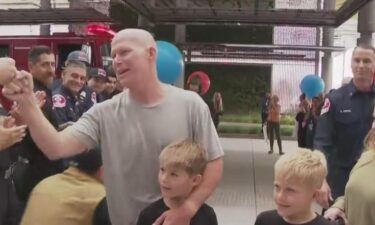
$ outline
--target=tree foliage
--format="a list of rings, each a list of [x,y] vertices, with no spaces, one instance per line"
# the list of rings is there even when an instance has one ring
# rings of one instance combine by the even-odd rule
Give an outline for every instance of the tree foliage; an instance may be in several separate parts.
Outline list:
[[[239,66],[217,65],[186,65],[186,80],[188,75],[195,71],[203,71],[209,75],[211,82],[210,90],[203,97],[206,102],[212,101],[213,93],[218,90],[222,95],[225,114],[226,113],[244,114],[257,109],[258,111],[262,94],[270,90],[271,66]]]

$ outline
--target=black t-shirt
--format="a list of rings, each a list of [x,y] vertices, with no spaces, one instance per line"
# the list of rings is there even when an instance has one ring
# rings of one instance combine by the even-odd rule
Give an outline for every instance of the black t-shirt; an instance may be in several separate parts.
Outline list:
[[[111,223],[109,215],[107,203],[106,198],[105,196],[99,203],[96,208],[94,212],[93,219],[93,225],[111,225]]]
[[[141,211],[137,223],[137,225],[152,225],[159,216],[169,209],[165,204],[162,198],[159,200],[153,203]],[[201,207],[190,221],[190,225],[218,225],[216,215],[212,207],[209,206],[205,204],[201,206]]]
[[[258,215],[256,220],[255,225],[333,225],[335,224],[331,222],[322,217],[323,216],[317,215],[312,221],[302,224],[292,224],[287,222],[280,216],[278,214],[276,210],[273,210],[269,211],[265,211]]]

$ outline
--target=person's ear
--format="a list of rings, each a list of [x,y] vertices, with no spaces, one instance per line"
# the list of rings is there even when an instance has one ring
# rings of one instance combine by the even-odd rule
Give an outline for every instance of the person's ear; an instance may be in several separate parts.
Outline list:
[[[315,189],[317,190],[314,190],[313,195],[314,196],[312,196],[314,200],[318,199],[321,193],[319,189]]]
[[[192,179],[194,187],[199,185],[202,181],[203,177],[201,174],[197,174],[199,175],[193,175],[193,178]]]
[[[28,68],[30,72],[33,68],[33,63],[29,62],[28,64]]]
[[[152,47],[154,46],[150,47],[149,46],[148,53],[150,58],[156,60],[157,56],[157,51],[156,47]]]

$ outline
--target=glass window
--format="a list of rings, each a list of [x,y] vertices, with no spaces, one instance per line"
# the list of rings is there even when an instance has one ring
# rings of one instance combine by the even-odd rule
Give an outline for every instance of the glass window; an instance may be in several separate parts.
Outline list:
[[[106,43],[101,46],[101,55],[102,53],[103,66],[106,71],[110,69],[112,66],[112,59],[110,55],[111,49],[110,43]]]
[[[0,45],[0,57],[9,57],[9,45]]]

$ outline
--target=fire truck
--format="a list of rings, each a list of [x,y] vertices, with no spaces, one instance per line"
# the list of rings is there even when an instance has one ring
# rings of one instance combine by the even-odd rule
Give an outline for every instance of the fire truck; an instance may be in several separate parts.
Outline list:
[[[28,70],[28,53],[32,46],[39,45],[44,45],[50,47],[55,55],[56,61],[56,77],[59,78],[65,61],[70,52],[76,50],[83,50],[89,57],[90,63],[92,67],[98,67],[106,69],[107,67],[111,66],[112,62],[110,55],[110,43],[112,36],[108,35],[89,34],[81,36],[73,33],[55,33],[50,36],[0,36],[0,57],[9,57],[15,59],[17,70]],[[12,103],[0,93],[0,99],[3,106],[8,111]]]

